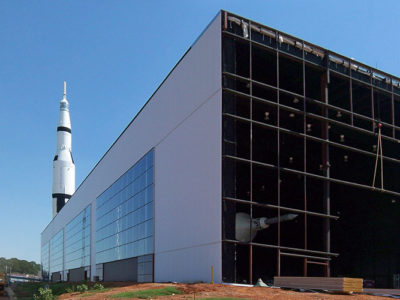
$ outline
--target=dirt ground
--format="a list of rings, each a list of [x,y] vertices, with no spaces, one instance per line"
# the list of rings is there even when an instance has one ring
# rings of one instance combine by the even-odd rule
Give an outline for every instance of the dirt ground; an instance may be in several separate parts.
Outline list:
[[[172,284],[168,283],[162,284],[158,283],[132,284],[126,285],[114,283],[110,286],[112,290],[98,293],[94,295],[73,293],[61,295],[58,299],[61,300],[83,299],[88,300],[102,300],[109,299],[113,294],[117,294],[123,292],[148,289],[161,288],[169,286],[174,286],[183,293],[179,295],[157,297],[157,299],[196,299],[218,297],[228,297],[254,299],[292,300],[301,300],[306,299],[319,300],[332,299],[355,300],[381,300],[390,298],[367,295],[360,294],[344,295],[321,293],[307,293],[284,290],[278,288],[260,287],[250,287],[214,284]]]

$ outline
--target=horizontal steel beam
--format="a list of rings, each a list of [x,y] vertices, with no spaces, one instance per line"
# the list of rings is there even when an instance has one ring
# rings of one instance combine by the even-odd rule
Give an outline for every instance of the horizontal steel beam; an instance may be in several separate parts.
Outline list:
[[[297,254],[284,252],[280,252],[280,255],[285,256],[293,257],[306,258],[319,260],[330,261],[331,259],[331,258],[316,256],[305,255],[301,254]],[[322,263],[318,263],[318,264],[322,264]],[[323,263],[325,265],[327,263]]]
[[[376,73],[381,74],[389,78],[393,83],[393,80],[400,83],[400,78],[382,71],[366,65],[362,63],[346,57],[342,55],[313,44],[295,37],[291,36],[287,34],[276,30],[277,29],[273,29],[279,36],[279,34],[287,36],[307,45],[321,49],[325,52],[325,57],[336,56],[354,64],[354,63],[370,71],[370,74]],[[281,50],[277,48],[272,47],[244,37],[228,31],[226,30],[221,31],[224,35],[228,35],[236,38],[246,42],[250,42],[257,45],[261,46],[261,47],[273,50],[285,55],[293,56],[293,57],[298,59],[302,59],[301,57],[295,56],[287,52]],[[307,62],[321,67],[321,66],[311,61],[306,60]],[[264,25],[259,24],[254,22],[253,24],[256,24],[265,28],[269,28]],[[332,70],[329,67],[328,70]],[[352,68],[348,68],[349,70]]]
[[[300,113],[314,118],[318,118],[322,120],[326,120],[333,123],[354,129],[355,130],[377,137],[377,133],[358,127],[342,122],[310,113],[288,106],[266,99],[254,96],[225,87],[223,90],[245,97],[254,99],[263,102],[267,103],[276,107],[282,107],[287,110]],[[311,102],[323,108],[326,108],[342,112],[346,114],[355,116],[355,117],[375,123],[380,123],[385,126],[396,129],[400,131],[400,127],[391,124],[376,120],[372,118],[356,113],[349,111],[345,109],[321,102],[321,101],[306,97],[306,101]],[[304,96],[275,87],[252,80],[246,79],[248,81],[252,81],[252,83],[258,84],[262,85],[266,87],[273,88],[279,91],[283,91],[296,97],[304,98]],[[398,139],[397,139],[383,135],[382,138],[398,143]],[[239,76],[232,73],[224,72],[224,74],[230,76],[239,78],[244,80],[244,77]]]
[[[310,211],[292,208],[277,205],[267,204],[257,202],[253,202],[246,200],[229,197],[223,197],[222,199],[224,200],[236,202],[244,204],[252,205],[262,207],[275,209],[279,209],[285,211],[294,212],[296,213],[319,217],[328,218],[335,220],[339,219],[339,216],[331,215]]]
[[[278,249],[283,250],[296,252],[313,254],[329,256],[330,256],[336,257],[340,255],[337,253],[335,253],[320,251],[305,249],[289,247],[274,245],[269,244],[265,244],[250,242],[248,243],[235,240],[223,239],[222,242],[226,242],[234,244],[247,245],[257,246],[260,247]]]
[[[332,146],[350,151],[355,152],[366,155],[371,157],[376,158],[376,153],[370,152],[360,149],[338,143],[313,136],[302,133],[285,128],[272,125],[257,121],[242,117],[227,113],[223,113],[223,116],[228,116],[228,117],[259,125],[266,128],[275,129],[281,132],[288,133],[288,134],[304,138],[326,144]],[[382,156],[383,159],[389,161],[400,164],[400,160],[386,156]]]
[[[291,173],[302,175],[313,178],[321,180],[345,185],[355,187],[372,191],[380,192],[384,194],[394,195],[392,196],[400,197],[400,193],[393,191],[383,189],[375,188],[374,187],[356,183],[333,178],[331,177],[328,178],[323,176],[296,170],[282,167],[279,168],[279,169],[286,172]],[[247,159],[240,158],[229,155],[223,155],[223,157],[254,164],[267,167],[269,168],[278,169],[278,166],[277,166],[256,161],[252,161]]]

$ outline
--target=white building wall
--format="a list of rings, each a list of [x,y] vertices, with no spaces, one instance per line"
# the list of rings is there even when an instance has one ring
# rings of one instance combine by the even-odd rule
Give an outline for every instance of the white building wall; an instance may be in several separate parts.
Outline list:
[[[221,94],[219,90],[213,96],[182,124],[157,146],[155,154],[155,194],[156,198],[155,207],[155,281],[210,281],[210,268],[214,266],[215,280],[219,282],[221,278],[221,126]]]
[[[221,126],[221,18],[220,13],[186,54],[145,106],[75,192],[73,196],[42,233],[42,246],[46,242],[84,209],[90,203],[94,204],[96,198],[154,146],[155,148],[155,281],[178,280],[209,280],[210,264],[215,267],[215,281],[221,281]],[[92,205],[92,225],[91,244],[92,280],[95,273],[95,205]],[[181,260],[191,261],[193,257],[201,257],[205,257],[204,262],[188,265],[178,264]],[[182,269],[165,268],[176,262]],[[193,272],[199,274],[194,277]]]

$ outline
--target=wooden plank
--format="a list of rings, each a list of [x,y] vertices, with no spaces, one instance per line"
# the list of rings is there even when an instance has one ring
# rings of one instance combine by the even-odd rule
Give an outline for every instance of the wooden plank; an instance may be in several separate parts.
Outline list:
[[[351,278],[343,277],[345,278],[325,277],[274,277],[274,285],[282,287],[292,288],[315,289],[321,289],[333,291],[338,292],[362,292],[363,279],[357,278]]]

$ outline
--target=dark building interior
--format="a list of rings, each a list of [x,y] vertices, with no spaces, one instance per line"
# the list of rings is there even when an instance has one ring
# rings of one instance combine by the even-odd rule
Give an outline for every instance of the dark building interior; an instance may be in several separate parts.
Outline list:
[[[222,20],[223,152],[223,197],[222,201],[223,221],[223,278],[224,282],[255,283],[258,278],[270,283],[274,276],[338,276],[357,277],[373,280],[376,287],[396,287],[395,276],[400,273],[400,181],[400,96],[399,79],[265,26],[225,13]],[[263,218],[278,218],[267,228],[256,231],[252,219]],[[244,238],[239,238],[237,229],[242,224],[247,231]],[[238,220],[238,213],[243,213],[247,222]],[[290,220],[284,220],[288,214],[296,216]]]

